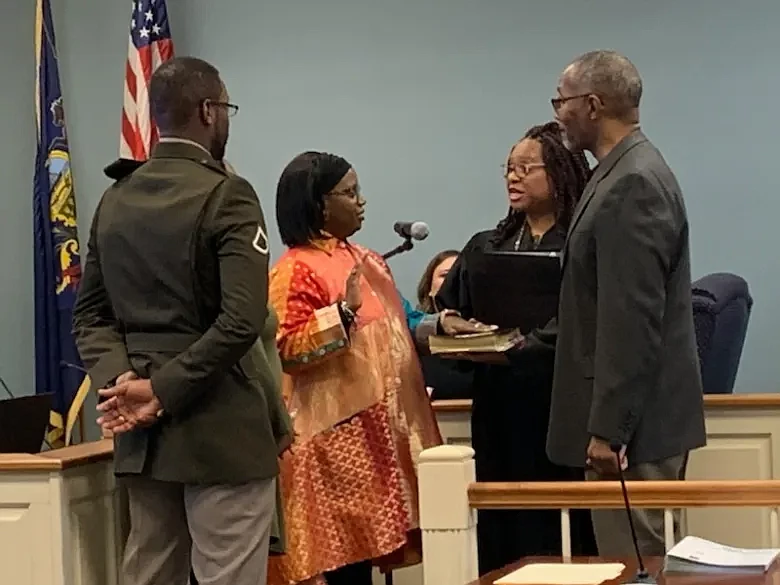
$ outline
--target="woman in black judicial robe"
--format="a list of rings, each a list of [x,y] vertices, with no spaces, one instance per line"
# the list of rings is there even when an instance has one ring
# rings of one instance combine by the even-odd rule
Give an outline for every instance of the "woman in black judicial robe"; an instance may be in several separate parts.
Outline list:
[[[532,127],[510,152],[504,170],[510,207],[509,214],[492,230],[474,234],[451,269],[436,297],[437,307],[458,310],[464,318],[473,318],[471,291],[481,284],[472,276],[482,260],[484,250],[557,251],[562,249],[574,208],[591,174],[584,155],[571,153],[565,146],[557,123]],[[555,325],[553,321],[544,331],[530,332],[528,348],[509,352],[507,366],[473,362],[474,376],[472,418],[472,442],[476,455],[477,481],[584,481],[583,471],[559,466],[550,462],[545,454],[554,361]],[[560,515],[558,510],[522,511],[480,510],[477,525],[480,575],[499,568],[526,556],[561,554]],[[571,517],[573,555],[597,555],[589,511],[573,511]]]

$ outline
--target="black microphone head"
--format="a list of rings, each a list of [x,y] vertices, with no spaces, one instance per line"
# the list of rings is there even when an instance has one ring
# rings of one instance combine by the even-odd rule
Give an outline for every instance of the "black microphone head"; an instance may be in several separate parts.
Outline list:
[[[410,225],[412,225],[408,222],[399,222],[401,221],[393,223],[393,229],[395,233],[402,237],[408,237],[409,234],[407,233]]]
[[[612,452],[617,454],[618,453],[622,450],[623,446],[619,441],[614,440],[610,442],[610,448]]]

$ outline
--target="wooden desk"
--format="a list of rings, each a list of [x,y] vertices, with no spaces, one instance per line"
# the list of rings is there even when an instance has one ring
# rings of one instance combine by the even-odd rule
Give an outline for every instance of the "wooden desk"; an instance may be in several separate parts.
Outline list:
[[[120,544],[113,465],[113,441],[102,440],[33,455],[19,454],[0,454],[0,584],[19,585],[116,585],[118,580],[117,561]]]
[[[766,574],[758,575],[700,575],[680,574],[664,575],[662,571],[663,559],[657,558],[646,559],[647,570],[656,578],[658,585],[775,585],[780,583],[780,566],[776,563]],[[490,573],[468,585],[492,585],[494,581],[531,562],[561,562],[560,558],[542,558],[526,559],[501,570]],[[634,560],[622,559],[618,561],[613,560],[610,562],[621,562],[627,567],[622,575],[617,579],[606,582],[602,585],[621,585],[625,583],[630,583],[631,579],[636,576],[637,564]],[[573,558],[572,563],[609,562],[598,558],[589,557],[585,558]]]

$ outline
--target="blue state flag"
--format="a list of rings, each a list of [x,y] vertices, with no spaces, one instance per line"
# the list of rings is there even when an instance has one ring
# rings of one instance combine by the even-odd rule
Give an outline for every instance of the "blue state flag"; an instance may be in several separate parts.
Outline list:
[[[71,330],[72,314],[81,274],[76,209],[53,25],[49,0],[37,0],[35,29],[37,146],[33,194],[35,310],[35,379],[36,393],[51,393],[54,397],[47,442],[56,447],[69,444],[73,428],[89,389],[89,378],[84,373]]]

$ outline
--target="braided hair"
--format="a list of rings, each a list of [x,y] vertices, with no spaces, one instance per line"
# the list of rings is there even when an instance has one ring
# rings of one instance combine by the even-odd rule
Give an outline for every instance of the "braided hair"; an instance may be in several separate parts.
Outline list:
[[[572,152],[565,145],[561,128],[556,122],[549,122],[545,124],[534,126],[527,131],[523,138],[536,140],[541,144],[543,160],[547,174],[551,193],[556,205],[556,223],[561,228],[567,231],[571,222],[574,209],[591,175],[591,171],[586,156],[581,152]],[[490,239],[492,246],[497,247],[520,230],[525,221],[525,214],[511,209],[506,217],[498,223]]]

